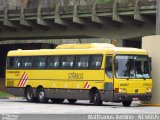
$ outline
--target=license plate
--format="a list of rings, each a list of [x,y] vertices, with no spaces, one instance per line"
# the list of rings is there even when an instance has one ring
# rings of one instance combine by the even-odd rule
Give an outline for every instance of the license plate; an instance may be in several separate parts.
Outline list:
[[[133,101],[138,101],[140,99],[138,98],[133,98],[132,97]]]

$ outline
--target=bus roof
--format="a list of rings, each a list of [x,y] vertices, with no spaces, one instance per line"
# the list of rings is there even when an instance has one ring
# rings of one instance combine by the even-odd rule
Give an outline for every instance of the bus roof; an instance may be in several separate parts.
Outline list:
[[[94,48],[114,48],[115,46],[111,44],[107,43],[92,43],[88,44],[62,44],[57,46],[56,49],[81,49]]]
[[[135,48],[119,47],[115,47],[114,45],[108,44],[97,43],[95,44],[91,43],[93,44],[79,44],[81,45],[75,44],[70,44],[67,46],[66,44],[58,46],[56,49],[48,49],[32,50],[23,50],[17,49],[19,50],[10,51],[8,52],[8,56],[30,56],[49,55],[64,55],[85,54],[132,54],[143,55],[147,55],[147,51],[145,50]]]

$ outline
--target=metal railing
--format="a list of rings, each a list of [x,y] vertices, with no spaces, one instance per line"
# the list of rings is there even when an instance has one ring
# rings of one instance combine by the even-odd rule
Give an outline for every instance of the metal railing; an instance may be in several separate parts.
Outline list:
[[[112,1],[108,1],[110,2],[101,2],[97,3],[96,8],[97,13],[107,12],[111,12],[113,7],[113,5]]]
[[[123,0],[123,2],[120,1],[119,0],[117,5],[118,11],[133,10],[135,5],[135,0]]]
[[[141,9],[143,9],[147,7],[148,8],[156,8],[156,0],[140,0],[138,4],[138,7]]]
[[[79,0],[78,11],[78,13],[81,13],[79,14],[84,13],[91,13],[92,9],[92,4],[94,0]]]
[[[74,5],[74,0],[60,0],[60,14],[72,14],[73,13]]]

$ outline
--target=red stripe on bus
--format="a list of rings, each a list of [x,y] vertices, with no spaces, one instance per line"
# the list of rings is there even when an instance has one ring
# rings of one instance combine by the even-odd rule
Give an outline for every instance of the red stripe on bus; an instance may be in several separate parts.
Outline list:
[[[22,79],[25,73],[26,72],[24,72],[18,84],[19,87],[21,83],[21,81]]]
[[[20,87],[21,86],[22,88],[23,83],[25,80],[27,76],[26,73],[25,73],[21,81]]]
[[[87,81],[84,87],[85,88],[89,88],[90,86],[88,82]]]
[[[90,88],[90,86],[91,85],[87,84],[86,88]]]
[[[22,86],[26,86],[25,85],[28,79],[28,77],[27,75],[22,85]]]
[[[28,79],[27,74],[25,74],[25,76],[21,85],[23,87],[27,79]]]

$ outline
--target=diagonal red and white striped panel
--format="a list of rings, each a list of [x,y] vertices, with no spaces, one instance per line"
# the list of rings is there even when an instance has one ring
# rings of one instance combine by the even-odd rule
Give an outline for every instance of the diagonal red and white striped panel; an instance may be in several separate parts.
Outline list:
[[[28,78],[28,77],[26,73],[24,71],[24,74],[23,74],[21,79],[20,80],[18,84],[19,87],[21,87],[25,86],[26,82],[27,84]]]
[[[89,89],[90,87],[89,83],[87,81],[86,84],[84,86],[85,89]]]

